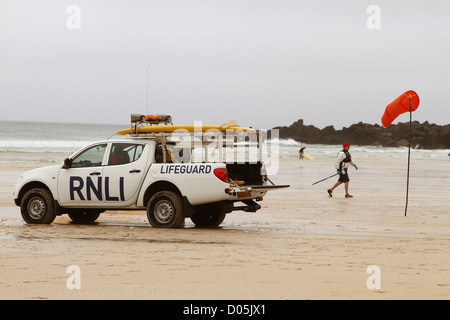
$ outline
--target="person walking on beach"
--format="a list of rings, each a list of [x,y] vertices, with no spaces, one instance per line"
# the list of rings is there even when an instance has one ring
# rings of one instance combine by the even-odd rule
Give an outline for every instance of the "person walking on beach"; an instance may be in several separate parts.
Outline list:
[[[303,160],[304,156],[303,158],[304,153],[304,149],[306,149],[306,147],[302,147],[299,151],[299,159]]]
[[[332,188],[327,190],[330,197],[332,197],[332,193],[335,188],[344,183],[345,187],[345,198],[352,198],[353,196],[349,194],[348,189],[350,178],[349,180],[348,173],[348,169],[350,165],[354,166],[357,171],[359,167],[354,163],[349,152],[350,146],[349,142],[343,142],[343,149],[338,154],[335,166],[337,170],[337,174],[339,174],[339,178],[337,182],[333,186]]]

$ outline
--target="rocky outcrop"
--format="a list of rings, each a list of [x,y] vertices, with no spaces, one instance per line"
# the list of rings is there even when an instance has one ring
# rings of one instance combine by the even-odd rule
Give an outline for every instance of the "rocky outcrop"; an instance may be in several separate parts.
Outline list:
[[[361,145],[369,145],[389,147],[399,147],[403,146],[407,147],[409,143],[409,138],[410,126],[409,122],[392,125],[386,128],[377,124],[368,124],[360,122],[349,127],[345,127],[341,130],[337,130],[332,126],[328,126],[322,129],[317,128],[311,125],[304,125],[302,118],[289,126],[274,127],[279,130],[279,136],[282,140],[290,138],[306,144],[340,144],[347,140],[350,144]],[[413,148],[434,149],[450,149],[450,124],[442,126],[426,122],[422,123],[415,121],[411,123],[411,145]]]

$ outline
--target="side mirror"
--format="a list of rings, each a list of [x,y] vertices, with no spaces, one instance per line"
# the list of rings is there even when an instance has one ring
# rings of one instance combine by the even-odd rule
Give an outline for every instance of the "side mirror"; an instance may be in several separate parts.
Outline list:
[[[70,168],[72,163],[72,159],[68,158],[67,157],[64,161],[64,164],[63,169],[67,169]]]

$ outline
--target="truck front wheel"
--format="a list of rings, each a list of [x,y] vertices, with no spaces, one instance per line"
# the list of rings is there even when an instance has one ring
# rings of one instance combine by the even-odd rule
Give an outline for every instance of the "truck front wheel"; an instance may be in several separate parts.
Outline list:
[[[153,195],[150,199],[147,206],[147,214],[150,224],[154,227],[176,228],[180,228],[184,225],[185,215],[184,209],[183,202],[181,198],[177,193],[170,191],[160,191]]]
[[[22,199],[20,207],[22,216],[25,221],[29,224],[51,224],[54,220],[56,216],[56,212],[54,207],[53,198],[51,194],[47,189],[41,188],[34,188],[25,193]]]

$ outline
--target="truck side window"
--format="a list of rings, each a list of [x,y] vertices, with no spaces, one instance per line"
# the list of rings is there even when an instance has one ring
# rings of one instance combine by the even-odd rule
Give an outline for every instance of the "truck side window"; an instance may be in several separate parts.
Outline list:
[[[118,165],[130,163],[138,160],[142,154],[145,145],[140,144],[120,143],[113,143],[109,157],[108,164],[111,165]]]
[[[103,144],[101,145],[97,145],[88,149],[84,151],[73,159],[71,167],[73,168],[88,167],[101,166],[107,145],[108,144]]]

